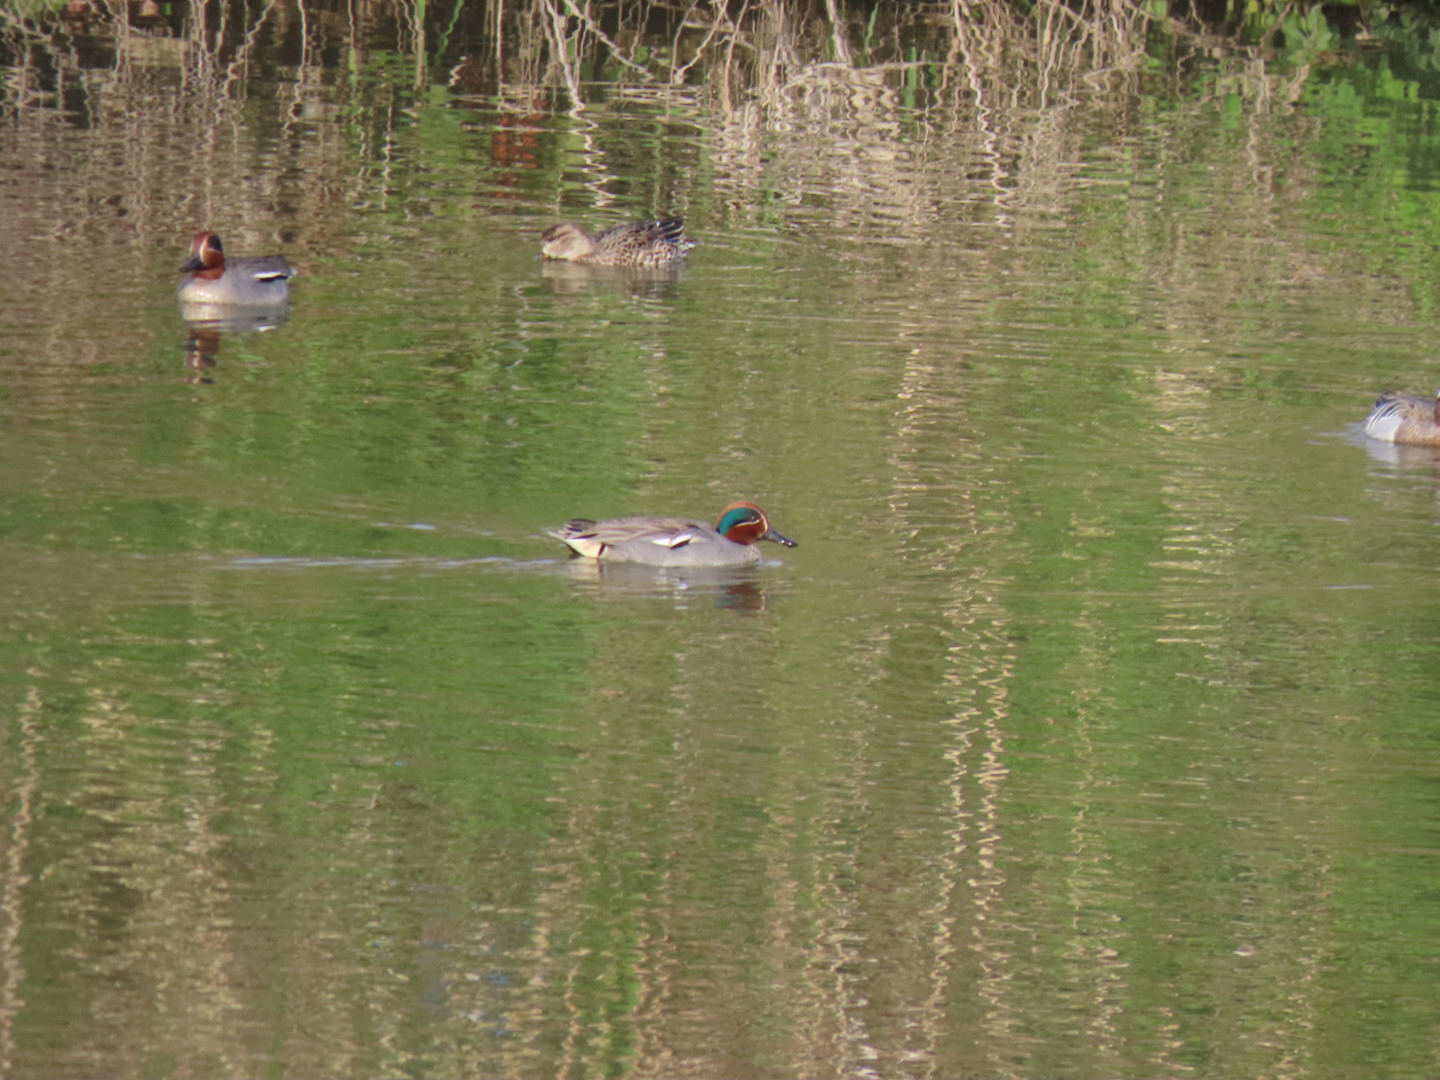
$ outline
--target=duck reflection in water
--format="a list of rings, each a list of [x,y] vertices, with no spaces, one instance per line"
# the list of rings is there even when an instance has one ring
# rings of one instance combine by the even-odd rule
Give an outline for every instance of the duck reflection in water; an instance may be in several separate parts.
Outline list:
[[[289,314],[288,307],[281,311],[267,312],[244,310],[239,312],[219,313],[207,307],[198,308],[182,304],[181,313],[189,332],[184,347],[184,366],[187,370],[187,381],[194,383],[212,383],[213,379],[203,373],[217,366],[222,341],[226,334],[237,335],[271,330],[283,325]]]
[[[546,260],[541,267],[541,275],[556,296],[580,295],[587,292],[606,293],[643,300],[673,300],[680,296],[680,285],[686,273],[684,264],[652,269],[604,266]]]
[[[607,563],[589,559],[570,559],[558,568],[571,577],[579,594],[598,600],[631,600],[645,597],[669,601],[678,609],[705,603],[718,609],[757,614],[767,609],[771,592],[752,566],[728,567],[657,568],[633,563]]]

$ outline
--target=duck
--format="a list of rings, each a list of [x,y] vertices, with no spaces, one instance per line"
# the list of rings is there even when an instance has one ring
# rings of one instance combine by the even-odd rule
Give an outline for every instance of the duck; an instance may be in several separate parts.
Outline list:
[[[570,547],[573,556],[604,562],[636,563],[657,567],[722,567],[755,565],[762,558],[756,544],[761,540],[773,541],[785,547],[797,547],[797,543],[773,529],[765,512],[751,501],[736,501],[723,508],[714,526],[693,518],[636,516],[605,520],[577,518],[547,533]]]
[[[195,233],[187,262],[179,269],[184,275],[176,290],[182,304],[203,304],[233,306],[282,306],[288,301],[289,280],[298,272],[280,255],[226,257],[220,236],[211,230]]]
[[[1432,400],[1390,390],[1378,397],[1364,425],[1365,434],[1378,440],[1399,444],[1440,446],[1440,391]]]
[[[564,221],[548,228],[541,236],[541,253],[546,258],[600,266],[628,267],[649,269],[674,266],[697,244],[684,235],[684,217],[673,217],[613,226],[593,236],[578,225]]]

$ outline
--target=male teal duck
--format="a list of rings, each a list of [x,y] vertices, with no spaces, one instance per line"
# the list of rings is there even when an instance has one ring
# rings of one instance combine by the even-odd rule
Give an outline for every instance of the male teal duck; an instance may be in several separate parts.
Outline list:
[[[1365,421],[1364,431],[1369,436],[1378,440],[1398,444],[1440,446],[1440,392],[1433,400],[1391,391],[1377,397],[1374,408]]]
[[[575,519],[549,533],[569,546],[574,555],[604,562],[628,562],[660,567],[718,567],[754,565],[762,558],[755,544],[765,539],[787,547],[795,547],[797,543],[773,530],[765,513],[753,503],[737,500],[722,511],[714,527],[690,518],[636,516],[606,520]]]
[[[226,257],[220,237],[214,232],[202,231],[195,234],[187,261],[179,270],[185,275],[178,284],[177,293],[182,304],[266,307],[280,307],[288,300],[288,282],[297,272],[282,256]]]
[[[593,265],[644,268],[650,269],[670,266],[679,262],[696,243],[684,236],[684,218],[676,217],[614,226],[594,236],[573,223],[563,222],[550,227],[542,235],[542,254],[545,258],[564,260]]]

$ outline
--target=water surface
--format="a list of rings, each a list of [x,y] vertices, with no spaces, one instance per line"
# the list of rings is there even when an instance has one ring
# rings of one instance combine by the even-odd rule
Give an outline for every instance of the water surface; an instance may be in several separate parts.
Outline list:
[[[1431,595],[1440,472],[1432,452],[1385,453],[1355,431],[1377,390],[1434,387],[1434,87],[1407,76],[1405,39],[1363,49],[1293,30],[1285,50],[1250,50],[1243,34],[1196,62],[1183,26],[1165,41],[1117,31],[1033,66],[954,20],[833,24],[803,6],[736,28],[608,25],[577,36],[572,67],[532,9],[350,26],[319,10],[241,5],[251,39],[204,7],[128,32],[36,13],[28,52],[9,39],[0,212],[0,502],[4,835],[0,853],[0,1058],[15,1076],[1381,1077],[1433,1072],[1437,618]],[[574,515],[716,514],[732,498],[754,498],[799,545],[743,573],[607,573],[569,560],[544,530]],[[257,331],[185,325],[171,291],[189,234],[203,225],[235,252],[282,251],[302,267],[289,317]],[[701,244],[676,276],[589,273],[537,261],[538,232],[563,216],[594,225],[681,212]]]

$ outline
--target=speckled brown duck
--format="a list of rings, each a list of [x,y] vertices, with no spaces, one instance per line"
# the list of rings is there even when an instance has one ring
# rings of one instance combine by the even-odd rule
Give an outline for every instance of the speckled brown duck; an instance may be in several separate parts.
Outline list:
[[[679,263],[696,243],[684,235],[684,218],[674,217],[613,226],[593,236],[577,225],[566,221],[552,226],[542,235],[542,255],[546,258],[599,266],[650,268],[668,267]]]
[[[1364,430],[1368,436],[1386,442],[1408,445],[1440,446],[1440,393],[1434,398],[1424,398],[1392,391],[1377,397],[1373,410],[1365,421]]]

